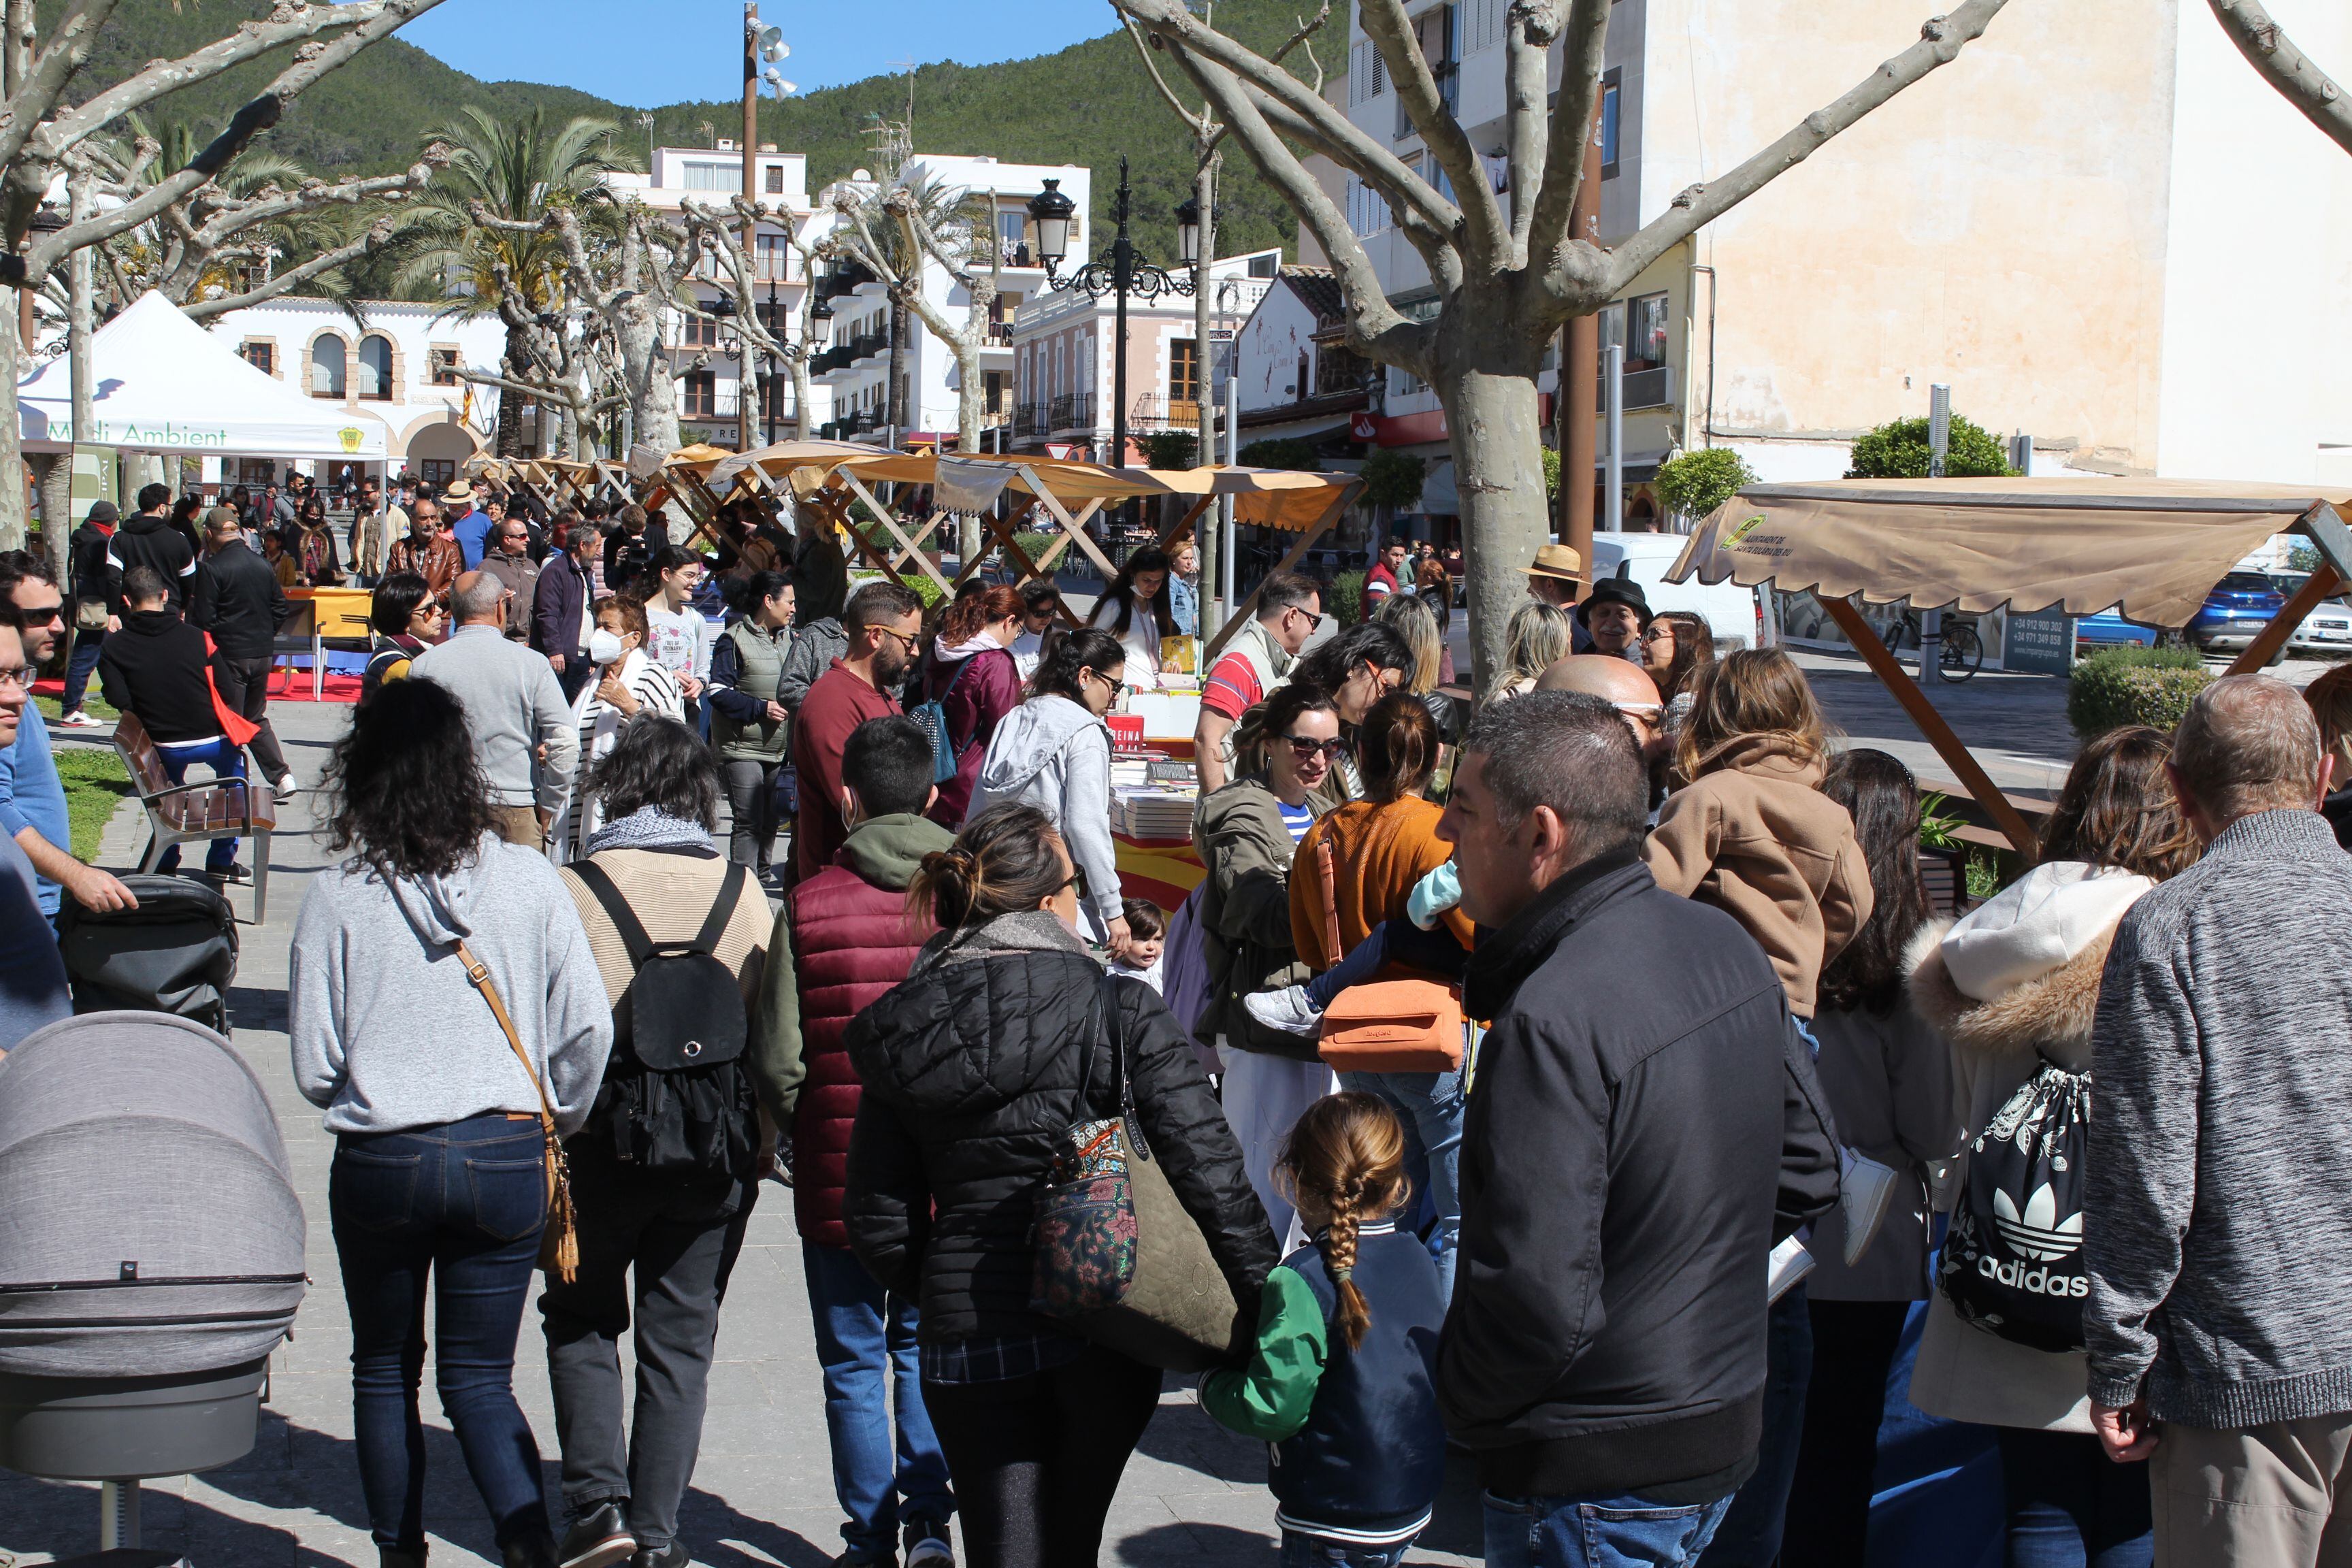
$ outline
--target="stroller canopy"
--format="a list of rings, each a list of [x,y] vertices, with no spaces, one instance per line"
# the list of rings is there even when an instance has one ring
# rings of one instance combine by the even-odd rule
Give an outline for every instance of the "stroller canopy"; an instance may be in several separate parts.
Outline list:
[[[0,1373],[68,1377],[166,1377],[233,1366],[266,1356],[288,1331],[304,1292],[305,1224],[279,1130],[259,1081],[226,1039],[192,1021],[152,1012],[83,1014],[37,1031],[0,1061]]]

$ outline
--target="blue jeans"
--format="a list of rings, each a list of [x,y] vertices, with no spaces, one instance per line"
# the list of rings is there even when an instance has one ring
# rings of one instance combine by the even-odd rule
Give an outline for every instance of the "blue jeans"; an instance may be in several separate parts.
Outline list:
[[[1387,1545],[1366,1546],[1322,1536],[1285,1530],[1282,1534],[1278,1568],[1399,1568],[1412,1542],[1412,1539]]]
[[[75,712],[82,708],[89,678],[96,670],[107,633],[101,628],[95,630],[77,629],[72,641],[60,704],[60,715]]]
[[[2006,1568],[2147,1568],[2152,1562],[2152,1512],[2147,1464],[2118,1464],[2107,1459],[2095,1436],[2089,1434],[2002,1427],[1996,1430],[2006,1496]]]
[[[1684,1568],[1697,1562],[1731,1502],[1728,1497],[1706,1504],[1660,1504],[1633,1494],[1582,1498],[1503,1498],[1488,1492],[1484,1500],[1484,1568]]]
[[[1757,1468],[1738,1489],[1706,1557],[1706,1568],[1770,1568],[1780,1559],[1788,1505],[1802,1440],[1806,1393],[1812,1373],[1812,1338],[1806,1291],[1800,1282],[1768,1309],[1767,1379],[1763,1393],[1762,1426]]]
[[[246,778],[245,752],[224,735],[206,742],[180,746],[157,746],[157,752],[163,771],[173,785],[184,783],[187,768],[194,763],[208,764],[217,778]],[[206,869],[218,874],[235,864],[239,840],[229,837],[213,840],[207,847]],[[155,868],[158,872],[167,873],[176,870],[180,862],[180,846],[173,845],[165,848]]]
[[[518,1535],[548,1528],[536,1442],[512,1393],[512,1367],[520,1319],[537,1258],[547,1201],[543,1146],[539,1122],[492,1113],[454,1123],[373,1135],[341,1135],[331,1171],[330,1210],[352,1335],[354,1431],[373,1539],[379,1547],[423,1552],[425,1440],[419,1413],[428,1282],[440,1343],[436,1359],[438,1395],[502,1546]]]
[[[1457,1257],[1462,1209],[1459,1178],[1459,1160],[1467,1101],[1460,1071],[1447,1072],[1344,1073],[1339,1076],[1342,1089],[1373,1094],[1395,1110],[1405,1134],[1404,1167],[1417,1194],[1424,1194],[1433,1217],[1427,1228],[1427,1245],[1437,1266],[1443,1300],[1450,1302]]]
[[[922,1399],[915,1304],[887,1293],[848,1250],[803,1241],[804,1269],[825,1394],[825,1414],[837,1498],[847,1519],[841,1530],[850,1557],[862,1560],[893,1558],[900,1517],[944,1525],[955,1508],[947,1465]],[[892,1414],[898,1422],[894,1450]]]

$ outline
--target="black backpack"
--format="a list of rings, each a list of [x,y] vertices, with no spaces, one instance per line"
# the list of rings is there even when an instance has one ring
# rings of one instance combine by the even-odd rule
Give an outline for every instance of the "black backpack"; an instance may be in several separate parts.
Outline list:
[[[615,925],[635,973],[614,1009],[615,1041],[591,1123],[610,1135],[617,1160],[652,1173],[747,1177],[755,1165],[759,1144],[756,1094],[743,1059],[749,1023],[738,978],[713,952],[738,905],[749,873],[741,865],[730,865],[714,906],[691,942],[654,944],[605,871],[588,859],[572,867]]]
[[[2083,1249],[2083,1211],[2091,1078],[2045,1062],[2037,1075],[2018,1089],[1971,1146],[1966,1188],[1955,1211],[1938,1268],[1938,1283],[1962,1321],[2002,1338],[2045,1352],[2083,1350],[2082,1309],[2089,1287]]]

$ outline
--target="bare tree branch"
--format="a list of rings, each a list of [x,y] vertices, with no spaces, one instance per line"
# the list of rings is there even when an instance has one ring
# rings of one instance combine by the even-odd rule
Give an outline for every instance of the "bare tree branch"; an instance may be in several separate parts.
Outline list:
[[[212,47],[220,50],[248,37],[247,29],[268,29],[278,16],[317,10],[331,13],[327,18],[310,17],[309,33],[354,21],[359,24],[329,42],[309,44],[297,50],[295,61],[232,119],[230,125],[184,170],[159,182],[137,198],[85,223],[73,224],[34,243],[25,255],[27,277],[40,277],[74,249],[101,241],[146,223],[217,174],[263,131],[277,124],[288,104],[317,80],[442,0],[354,0],[349,5],[313,7],[288,0],[268,23],[247,23],[236,37]],[[57,157],[71,142],[61,129],[44,125],[36,140]],[[157,90],[207,78],[259,50],[247,50]],[[177,69],[209,55],[212,50],[201,50],[181,61],[151,68],[133,81]],[[77,140],[146,99],[113,109],[105,118],[87,124],[72,140]],[[79,122],[91,111],[88,103],[68,119]]]
[[[1469,251],[1489,270],[1508,265],[1508,231],[1474,148],[1444,103],[1400,0],[1358,0],[1359,22],[1388,63],[1389,75],[1402,108],[1454,187],[1454,200],[1463,216]]]
[[[1152,58],[1153,49],[1131,16],[1121,16],[1124,29],[1134,44],[1139,58],[1150,79],[1171,109],[1198,138],[1206,138],[1213,134],[1206,113],[1197,113],[1177,97],[1165,79]]]
[[[1965,0],[1947,16],[1931,17],[1922,27],[1920,40],[1885,63],[1873,75],[1718,180],[1690,187],[1675,198],[1669,211],[1615,250],[1607,273],[1608,293],[1621,289],[1668,249],[1754,194],[1898,93],[1958,57],[1964,45],[1979,37],[2007,0]]]
[[[379,219],[362,238],[273,275],[270,279],[240,293],[181,303],[182,312],[192,320],[205,321],[235,310],[264,303],[333,269],[380,249],[390,238],[394,229],[391,219]]]
[[[1378,184],[1393,206],[1412,206],[1436,229],[1451,235],[1462,222],[1462,213],[1393,154],[1288,72],[1194,18],[1181,0],[1115,0],[1118,10],[1139,22],[1147,31],[1165,40],[1198,83],[1201,79],[1189,61],[1213,65],[1223,74],[1255,88],[1303,120],[1318,126],[1327,140],[1349,147],[1364,166],[1384,171]],[[1231,109],[1213,92],[1209,94],[1230,126]]]
[[[1461,282],[1464,264],[1452,233],[1441,233],[1410,207],[1395,207],[1391,210],[1391,219],[1421,256],[1440,289],[1449,290]],[[1374,176],[1355,161],[1353,151],[1324,139],[1318,129],[1244,84],[1252,102],[1279,134],[1324,155],[1344,170],[1357,174],[1369,184],[1376,183]]]
[[[47,46],[33,53],[37,36],[34,6],[26,5],[19,15],[12,5],[11,68],[6,105],[0,109],[0,166],[14,167],[73,75],[88,58],[99,34],[119,0],[77,0],[52,29]],[[45,161],[53,161],[61,145]]]
[[[2352,99],[2312,60],[2298,49],[2256,0],[2210,0],[2211,10],[2228,36],[2257,73],[2309,121],[2345,151],[2352,153]]]
[[[1236,75],[1178,45],[1177,58],[1210,99],[1254,163],[1313,233],[1341,279],[1351,344],[1367,355],[1423,374],[1427,368],[1428,329],[1402,316],[1388,301],[1370,260],[1346,218],[1282,141]],[[1318,131],[1328,129],[1322,120],[1310,121]]]
[[[1537,189],[1523,233],[1530,258],[1549,255],[1566,235],[1578,202],[1596,105],[1600,100],[1610,0],[1572,0],[1567,18],[1563,71],[1559,98],[1550,120],[1549,141],[1523,175],[1515,145],[1512,175],[1515,209],[1521,209],[1528,189]],[[1556,12],[1549,33],[1544,33],[1535,52],[1537,76],[1558,26]],[[1537,42],[1538,23],[1531,16],[1528,24],[1529,44]],[[1515,31],[1510,42],[1515,52],[1529,53]],[[1524,0],[1512,10],[1515,24],[1522,8],[1536,10]]]

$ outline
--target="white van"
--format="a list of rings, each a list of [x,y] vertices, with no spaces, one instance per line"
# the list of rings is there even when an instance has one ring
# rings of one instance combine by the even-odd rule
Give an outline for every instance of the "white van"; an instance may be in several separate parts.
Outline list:
[[[1679,585],[1664,582],[1664,574],[1678,557],[1688,540],[1684,535],[1652,532],[1597,532],[1594,537],[1594,579],[1622,574],[1641,584],[1652,612],[1682,611],[1697,614],[1708,623],[1719,653],[1758,646],[1761,624],[1757,590],[1739,586],[1728,579],[1711,586],[1694,579]]]

